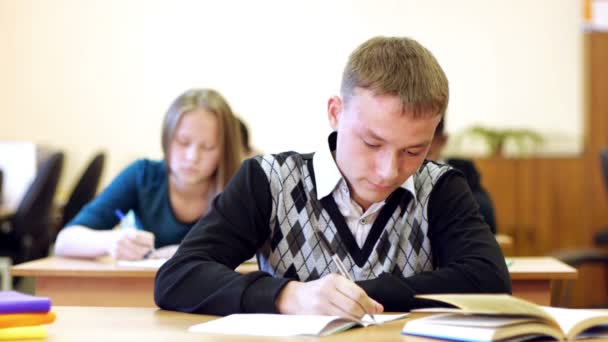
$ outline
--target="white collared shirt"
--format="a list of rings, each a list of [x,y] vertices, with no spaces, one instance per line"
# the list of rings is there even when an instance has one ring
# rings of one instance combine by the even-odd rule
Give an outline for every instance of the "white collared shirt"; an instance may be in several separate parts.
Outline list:
[[[364,213],[359,204],[356,203],[352,197],[346,181],[339,170],[328,144],[326,143],[323,148],[318,149],[313,158],[313,162],[315,173],[317,196],[319,200],[331,194],[337,206],[359,247],[362,248],[373,225],[380,211],[384,205],[385,201],[373,203]],[[415,190],[412,175],[400,186],[415,195]]]

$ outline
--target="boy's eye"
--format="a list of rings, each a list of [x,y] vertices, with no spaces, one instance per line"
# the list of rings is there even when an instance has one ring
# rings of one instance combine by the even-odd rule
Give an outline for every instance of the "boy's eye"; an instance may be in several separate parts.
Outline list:
[[[373,149],[376,148],[380,147],[380,145],[369,143],[367,141],[363,140],[364,144],[368,147]]]
[[[407,154],[407,155],[415,157],[416,156],[420,155],[422,153],[419,151],[403,150],[403,153]]]

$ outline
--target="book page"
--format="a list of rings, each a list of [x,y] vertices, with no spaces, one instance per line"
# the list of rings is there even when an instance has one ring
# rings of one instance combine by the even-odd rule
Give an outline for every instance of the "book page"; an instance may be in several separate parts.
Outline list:
[[[150,268],[157,269],[161,267],[168,259],[142,259],[144,260],[129,261],[123,260],[117,261],[117,265],[122,267],[143,268]]]
[[[537,319],[530,317],[495,316],[475,315],[448,314],[442,314],[438,315],[435,315],[423,318],[425,324],[433,324],[447,326],[469,326],[485,328],[493,328],[495,329],[512,325],[525,323],[536,322]]]
[[[566,336],[572,339],[583,331],[593,326],[600,325],[608,325],[608,310],[576,309],[572,309],[549,307],[542,307],[547,313],[554,317],[560,327]]]
[[[438,295],[418,295],[417,298],[430,299],[454,305],[468,313],[475,313],[497,315],[526,315],[541,318],[554,326],[558,326],[557,322],[539,306],[530,302],[505,294],[442,294]]]
[[[560,340],[564,337],[557,327],[553,327],[547,324],[544,320],[533,317],[496,316],[478,315],[448,314],[440,314],[407,321],[402,330],[402,334],[466,341],[492,341],[506,339],[510,340],[515,337],[526,339],[537,336],[550,336]]]

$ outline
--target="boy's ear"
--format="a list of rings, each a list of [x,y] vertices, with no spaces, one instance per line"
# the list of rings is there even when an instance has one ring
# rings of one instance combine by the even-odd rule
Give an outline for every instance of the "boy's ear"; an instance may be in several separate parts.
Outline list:
[[[337,130],[337,128],[340,117],[342,110],[343,103],[339,96],[332,96],[328,101],[328,120],[329,118],[330,125],[333,130]]]

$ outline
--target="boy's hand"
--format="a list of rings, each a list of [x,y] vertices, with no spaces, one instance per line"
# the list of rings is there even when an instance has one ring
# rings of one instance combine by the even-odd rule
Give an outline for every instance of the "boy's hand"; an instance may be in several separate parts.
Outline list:
[[[110,248],[110,255],[119,260],[138,260],[143,259],[144,256],[154,248],[154,242],[155,238],[154,234],[146,231],[131,229],[121,230],[118,238]]]
[[[383,312],[383,306],[368,296],[364,290],[351,281],[337,274],[331,274],[314,281],[306,282],[290,281],[282,290],[279,294],[275,302],[278,312],[285,314],[303,314],[334,315],[351,319],[358,320],[367,313],[371,314],[375,314]]]

